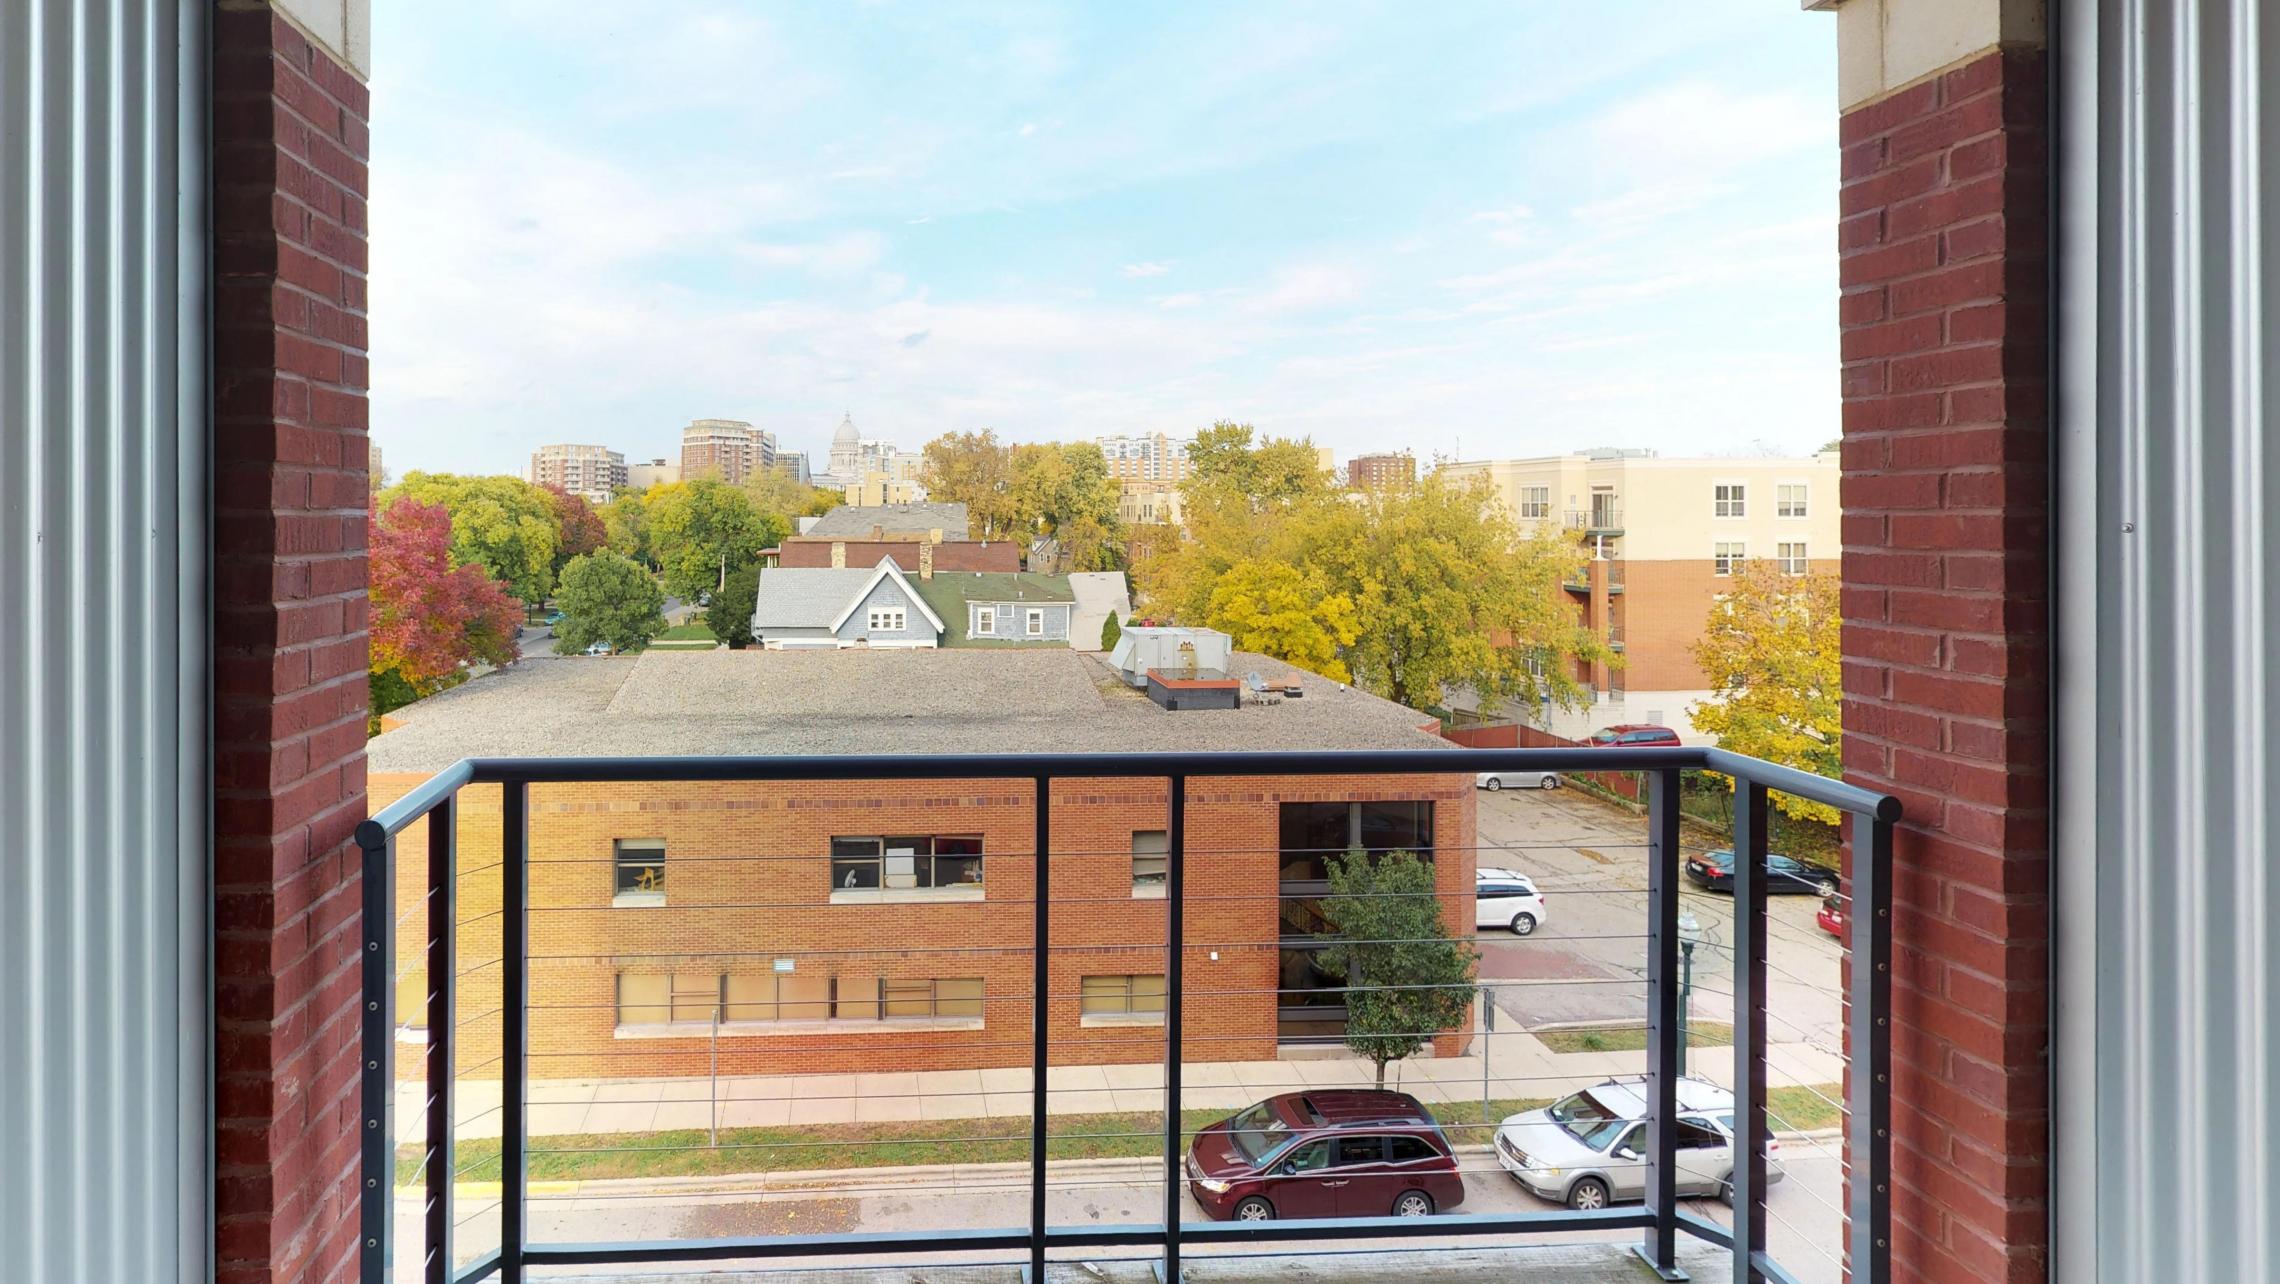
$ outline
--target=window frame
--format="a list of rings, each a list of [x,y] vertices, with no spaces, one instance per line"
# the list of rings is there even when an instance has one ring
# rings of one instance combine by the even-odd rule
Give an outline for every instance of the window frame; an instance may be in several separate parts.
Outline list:
[[[983,834],[975,833],[922,835],[900,834],[860,835],[834,835],[829,839],[828,890],[832,902],[873,902],[906,899],[962,898],[981,895],[986,885],[986,857]],[[869,882],[849,882],[867,867],[871,872]],[[910,860],[908,874],[896,870],[890,862]],[[894,849],[895,845],[908,843],[913,848],[907,854]],[[898,886],[893,880],[904,877],[913,881]],[[944,860],[954,862],[946,875]],[[972,871],[972,878],[955,871]],[[869,851],[856,850],[865,843]]]
[[[1045,613],[1043,608],[1031,607],[1025,608],[1025,637],[1043,637],[1045,632]]]
[[[1723,520],[1747,518],[1748,486],[1747,481],[1713,481],[1713,518]]]
[[[994,636],[996,627],[996,607],[992,605],[977,605],[975,609],[976,613],[974,631],[978,636]]]
[[[1713,558],[1714,576],[1720,578],[1731,578],[1747,559],[1746,540],[1714,541]]]
[[[667,839],[660,838],[612,838],[612,907],[657,907],[666,905],[668,893],[666,871]],[[653,866],[655,870],[654,886],[646,887],[626,885],[626,871],[645,866]],[[647,852],[652,844],[654,848],[654,858],[629,859],[629,846]]]
[[[1169,830],[1132,830],[1132,893],[1135,898],[1160,898],[1165,895],[1168,884],[1169,850]],[[1146,850],[1143,840],[1152,837],[1162,842],[1161,850]],[[1151,862],[1156,868],[1152,874],[1143,873],[1143,861]]]
[[[1551,487],[1547,485],[1525,485],[1518,488],[1520,493],[1519,516],[1524,519],[1547,519],[1551,511]]]
[[[1776,483],[1776,517],[1784,519],[1801,519],[1810,516],[1810,482],[1791,481]],[[1793,512],[1791,499],[1786,492],[1796,491]]]
[[[1133,973],[1129,974],[1091,974],[1080,977],[1078,991],[1080,1025],[1111,1025],[1162,1024],[1170,1001],[1166,973]]]
[[[907,609],[902,607],[875,606],[868,609],[867,616],[866,632],[900,633],[907,631]],[[892,623],[882,623],[888,620]]]
[[[1806,541],[1785,541],[1777,543],[1776,560],[1783,574],[1791,576],[1803,576],[1809,572],[1809,559]]]

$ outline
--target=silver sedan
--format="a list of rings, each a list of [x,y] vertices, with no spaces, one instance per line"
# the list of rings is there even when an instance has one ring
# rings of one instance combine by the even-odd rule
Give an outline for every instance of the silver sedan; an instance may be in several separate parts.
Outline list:
[[[1558,773],[1549,771],[1503,771],[1477,773],[1476,787],[1483,790],[1496,791],[1511,788],[1555,789],[1562,784]]]

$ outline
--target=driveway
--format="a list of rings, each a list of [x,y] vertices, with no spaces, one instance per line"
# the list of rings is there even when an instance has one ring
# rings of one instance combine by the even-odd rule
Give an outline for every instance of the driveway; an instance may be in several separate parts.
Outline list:
[[[1479,865],[1513,868],[1534,878],[1547,900],[1547,922],[1526,939],[1484,928],[1481,976],[1494,988],[1500,1012],[1531,1028],[1572,1023],[1644,1020],[1647,863],[1645,819],[1571,789],[1486,792],[1479,793]],[[1820,902],[1811,896],[1771,897],[1768,964],[1770,1037],[1779,1042],[1811,1042],[1836,1052],[1842,1047],[1841,944],[1813,922]],[[1681,908],[1702,923],[1707,939],[1694,950],[1692,1012],[1698,1019],[1732,1020],[1733,898],[1682,883]],[[1697,830],[1681,836],[1687,851],[1705,846]],[[1493,987],[1497,980],[1534,983]]]

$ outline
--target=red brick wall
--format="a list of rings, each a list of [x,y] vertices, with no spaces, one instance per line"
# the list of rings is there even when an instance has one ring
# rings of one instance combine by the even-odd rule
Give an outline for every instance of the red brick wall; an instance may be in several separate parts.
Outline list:
[[[213,207],[215,246],[215,668],[216,1268],[224,1284],[346,1278],[355,1254],[359,977],[357,864],[351,829],[364,816],[364,723],[366,704],[365,504],[367,491],[365,282],[366,88],[266,10],[214,13]]]
[[[2048,692],[2044,92],[2041,54],[1995,52],[1846,115],[1841,124],[1845,762],[1850,780],[1901,797],[1907,812],[1894,848],[1894,1278],[1945,1281],[2043,1279],[2047,1260]]]

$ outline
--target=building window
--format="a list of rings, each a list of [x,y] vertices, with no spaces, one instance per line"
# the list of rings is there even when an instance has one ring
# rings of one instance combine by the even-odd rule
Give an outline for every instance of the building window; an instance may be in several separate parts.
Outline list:
[[[1044,631],[1044,611],[1037,609],[1029,609],[1026,613],[1026,631],[1029,636],[1041,636]]]
[[[831,851],[832,891],[979,888],[983,881],[982,839],[978,836],[898,836],[894,837],[833,837]]]
[[[900,608],[872,608],[868,614],[868,630],[875,632],[902,632],[905,627],[905,611]]]
[[[614,905],[663,905],[665,901],[665,842],[661,839],[620,839],[614,841]]]
[[[1721,542],[1714,544],[1714,559],[1715,575],[1723,577],[1732,575],[1745,558],[1745,546],[1743,542]]]
[[[990,635],[995,633],[995,607],[983,606],[976,608],[976,617],[975,632],[980,635]]]
[[[709,1026],[723,1009],[721,977],[718,973],[620,974],[617,978],[617,1024],[624,1026],[661,1025],[667,1024]]]
[[[1718,484],[1714,486],[1714,516],[1721,518],[1740,518],[1746,516],[1746,488],[1743,484],[1733,483],[1729,484]]]
[[[983,978],[913,979],[888,978],[880,982],[882,1015],[887,1019],[975,1018],[983,1015]]]
[[[1329,856],[1359,849],[1374,855],[1406,850],[1430,862],[1433,848],[1433,802],[1399,800],[1374,802],[1282,803],[1280,813],[1281,882],[1286,883],[1326,884]]]
[[[1777,555],[1780,568],[1783,573],[1792,576],[1803,576],[1808,570],[1807,546],[1802,542],[1785,542],[1777,545]]]
[[[1520,488],[1520,517],[1525,518],[1541,519],[1549,517],[1550,507],[1550,491],[1548,486],[1532,486]]]
[[[1081,1015],[1086,1018],[1134,1018],[1161,1021],[1166,1007],[1166,983],[1163,974],[1084,976],[1081,981]]]
[[[1168,873],[1168,830],[1134,831],[1131,842],[1133,891],[1135,896],[1164,896]]]
[[[1808,485],[1803,483],[1785,483],[1777,487],[1777,516],[1784,518],[1803,518],[1808,516]]]

